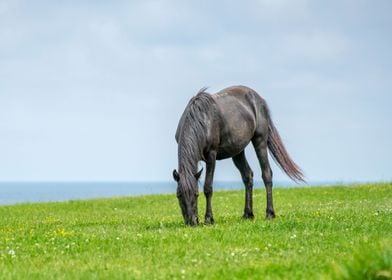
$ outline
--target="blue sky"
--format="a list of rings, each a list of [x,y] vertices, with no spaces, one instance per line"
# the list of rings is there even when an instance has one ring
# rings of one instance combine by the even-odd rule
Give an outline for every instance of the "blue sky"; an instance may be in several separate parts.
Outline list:
[[[392,179],[391,159],[392,51],[391,18],[392,3],[388,1],[191,1],[16,1],[0,0],[0,181],[81,181],[150,181],[171,180],[171,170],[177,167],[177,149],[174,136],[178,120],[189,99],[203,86],[208,86],[211,93],[229,85],[242,84],[252,87],[267,100],[275,123],[291,155],[304,171],[309,181],[383,181]],[[239,174],[230,160],[218,162],[215,180],[240,180]],[[255,174],[260,178],[259,165],[250,146],[246,151]],[[275,179],[280,181],[288,179],[274,166]]]

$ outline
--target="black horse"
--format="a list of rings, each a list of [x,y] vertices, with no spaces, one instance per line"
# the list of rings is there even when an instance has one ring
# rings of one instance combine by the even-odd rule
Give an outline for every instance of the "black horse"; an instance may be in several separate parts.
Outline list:
[[[260,164],[267,197],[266,217],[270,219],[275,217],[272,194],[272,171],[269,164],[267,148],[269,150],[273,158],[286,174],[295,181],[304,181],[302,172],[289,156],[271,119],[266,102],[253,90],[244,86],[234,86],[222,90],[214,95],[205,92],[205,88],[199,91],[197,95],[190,100],[179,122],[175,137],[178,144],[178,172],[173,170],[173,178],[178,182],[177,195],[184,220],[187,225],[198,225],[198,211],[197,207],[198,191],[198,186],[197,182],[202,172],[197,170],[199,160],[206,161],[206,174],[204,188],[206,203],[205,224],[214,223],[211,204],[213,176],[216,160],[232,158],[235,165],[240,171],[246,190],[245,199],[244,218],[253,218],[252,198],[253,180],[253,173],[246,159],[244,150],[247,145],[252,142]]]

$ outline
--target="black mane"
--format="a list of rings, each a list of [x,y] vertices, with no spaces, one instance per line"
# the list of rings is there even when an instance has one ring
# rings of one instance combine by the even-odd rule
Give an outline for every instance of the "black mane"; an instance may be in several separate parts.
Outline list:
[[[194,176],[197,172],[197,162],[203,158],[203,148],[206,143],[206,138],[208,126],[207,122],[211,119],[211,115],[215,113],[216,110],[215,101],[209,93],[205,92],[206,88],[202,88],[189,102],[182,116],[176,132],[176,139],[179,145],[178,148],[179,172],[184,174],[183,178],[194,178]],[[190,186],[193,184],[183,184],[186,186]]]

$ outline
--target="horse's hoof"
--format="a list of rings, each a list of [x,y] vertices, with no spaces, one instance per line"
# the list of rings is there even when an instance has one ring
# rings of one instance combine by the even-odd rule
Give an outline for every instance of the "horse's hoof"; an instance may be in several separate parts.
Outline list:
[[[205,217],[204,225],[205,224],[206,225],[210,225],[214,224],[214,220],[213,217]]]
[[[275,218],[275,213],[267,213],[266,215],[266,219],[269,220],[271,220]]]
[[[251,212],[249,213],[245,212],[242,217],[244,219],[253,219],[254,218],[254,214]]]

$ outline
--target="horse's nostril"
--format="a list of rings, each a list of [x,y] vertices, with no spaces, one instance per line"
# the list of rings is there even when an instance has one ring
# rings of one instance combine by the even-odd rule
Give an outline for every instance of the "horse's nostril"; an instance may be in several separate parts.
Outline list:
[[[199,221],[198,216],[193,216],[191,219],[191,226],[195,226],[199,224]]]

